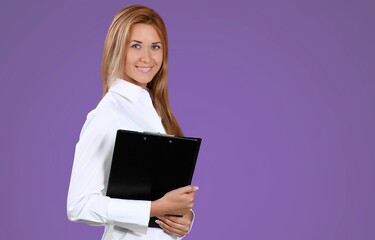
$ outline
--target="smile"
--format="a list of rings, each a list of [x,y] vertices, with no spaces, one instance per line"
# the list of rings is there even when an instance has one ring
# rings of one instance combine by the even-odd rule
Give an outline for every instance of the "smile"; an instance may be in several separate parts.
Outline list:
[[[140,71],[144,73],[147,73],[151,71],[152,67],[144,67],[136,66],[136,68]]]

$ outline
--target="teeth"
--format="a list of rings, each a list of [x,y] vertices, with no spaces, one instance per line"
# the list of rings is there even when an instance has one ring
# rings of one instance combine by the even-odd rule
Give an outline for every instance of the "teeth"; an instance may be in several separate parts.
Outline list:
[[[137,67],[137,69],[144,73],[146,73],[150,71],[151,69],[151,67]]]

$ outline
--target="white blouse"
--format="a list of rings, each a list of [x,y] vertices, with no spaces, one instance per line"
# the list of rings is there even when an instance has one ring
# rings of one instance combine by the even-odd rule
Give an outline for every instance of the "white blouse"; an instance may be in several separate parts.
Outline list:
[[[67,208],[68,218],[72,221],[82,222],[92,225],[105,225],[105,231],[102,238],[114,240],[121,239],[180,239],[166,233],[158,228],[148,228],[151,205],[150,201],[117,199],[106,197],[107,185],[117,129],[123,129],[137,131],[144,131],[165,133],[161,120],[153,106],[149,92],[138,86],[121,79],[117,79],[95,109],[89,113],[83,127],[76,147],[67,201]]]

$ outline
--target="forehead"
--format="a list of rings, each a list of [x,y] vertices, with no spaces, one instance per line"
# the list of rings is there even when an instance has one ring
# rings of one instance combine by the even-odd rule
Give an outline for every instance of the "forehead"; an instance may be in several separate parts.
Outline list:
[[[135,24],[130,28],[129,35],[129,41],[137,40],[137,41],[153,43],[156,42],[161,42],[159,35],[155,27],[149,24],[137,23],[139,24]]]

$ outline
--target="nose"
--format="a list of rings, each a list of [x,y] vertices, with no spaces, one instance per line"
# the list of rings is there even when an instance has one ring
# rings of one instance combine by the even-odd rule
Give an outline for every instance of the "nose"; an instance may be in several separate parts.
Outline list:
[[[151,55],[148,49],[144,49],[142,52],[142,54],[140,60],[142,62],[146,63],[150,62],[151,58]]]

